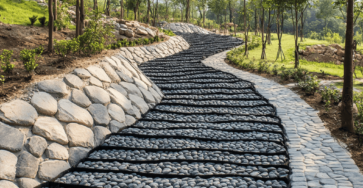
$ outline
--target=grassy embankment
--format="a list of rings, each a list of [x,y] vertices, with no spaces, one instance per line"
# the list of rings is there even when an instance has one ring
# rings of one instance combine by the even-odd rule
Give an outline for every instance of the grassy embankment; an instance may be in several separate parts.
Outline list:
[[[267,59],[263,60],[270,63],[277,64],[280,66],[284,65],[287,68],[294,68],[294,35],[284,34],[282,38],[282,48],[284,52],[285,56],[285,60],[281,60],[280,57],[277,61],[276,59],[278,48],[278,42],[276,33],[272,35],[271,45],[266,44],[266,55]],[[323,63],[308,61],[300,58],[300,64],[302,68],[307,70],[310,72],[319,72],[323,71],[327,74],[336,76],[343,77],[343,72],[344,68],[343,65],[337,65],[333,63]],[[321,44],[330,45],[327,41],[320,40],[316,40],[305,38],[303,42],[299,42],[300,46],[300,49],[305,49],[305,47],[317,44]],[[254,49],[249,51],[249,58],[243,61],[250,61],[254,59],[257,61],[262,61],[260,60],[262,49],[262,44],[260,46]],[[357,69],[356,74],[359,78],[363,77],[363,76]],[[358,49],[363,49],[363,46],[358,46]],[[254,34],[252,32],[249,36]],[[342,45],[344,48],[344,44],[339,44]]]

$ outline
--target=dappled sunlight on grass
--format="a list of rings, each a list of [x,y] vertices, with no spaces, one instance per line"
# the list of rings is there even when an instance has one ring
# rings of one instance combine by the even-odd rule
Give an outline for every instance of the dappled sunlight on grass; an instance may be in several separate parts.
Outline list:
[[[33,15],[38,16],[38,18],[45,16],[48,22],[48,9],[45,7],[40,6],[34,1],[24,1],[0,0],[0,21],[7,24],[28,25],[30,25],[30,22],[29,17],[32,17]],[[41,26],[40,22],[37,20],[34,25],[37,26]]]
[[[249,51],[248,59],[243,60],[246,61],[266,61],[273,64],[273,65],[284,66],[287,68],[294,68],[294,46],[295,44],[293,35],[285,34],[283,35],[281,45],[282,43],[282,47],[285,57],[282,61],[280,56],[276,61],[276,59],[278,48],[278,42],[276,34],[272,34],[272,39],[270,45],[266,44],[266,60],[261,60],[262,45],[254,49]],[[300,58],[300,66],[304,69],[308,70],[310,72],[316,72],[321,73],[321,69],[326,74],[336,76],[343,77],[344,73],[344,65],[337,65],[333,63],[323,63],[308,61]],[[330,45],[327,41],[320,40],[316,40],[305,38],[303,42],[299,42],[300,49],[305,49],[305,47],[317,44],[321,44]],[[363,77],[362,73],[356,70],[356,75],[359,77]],[[251,32],[249,35],[250,36],[254,35]],[[342,45],[344,48],[344,44],[339,44]]]

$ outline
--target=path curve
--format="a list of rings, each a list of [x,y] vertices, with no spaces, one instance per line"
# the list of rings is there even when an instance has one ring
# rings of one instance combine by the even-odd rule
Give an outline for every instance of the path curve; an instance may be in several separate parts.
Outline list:
[[[207,66],[230,73],[239,78],[250,81],[255,83],[256,89],[276,107],[278,116],[282,119],[282,123],[285,127],[288,139],[288,149],[290,156],[290,167],[292,168],[291,183],[292,188],[321,187],[358,187],[363,187],[363,177],[355,163],[350,157],[350,153],[335,140],[330,134],[317,114],[318,112],[311,107],[295,93],[289,89],[275,82],[257,75],[234,68],[225,63],[226,55],[227,51],[211,56],[202,62]]]

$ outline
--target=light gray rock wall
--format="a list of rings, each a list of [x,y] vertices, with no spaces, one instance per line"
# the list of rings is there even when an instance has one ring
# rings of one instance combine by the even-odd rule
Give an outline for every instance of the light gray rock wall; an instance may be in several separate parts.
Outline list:
[[[165,29],[169,29],[173,31],[173,32],[190,33],[208,34],[210,32],[198,26],[192,24],[186,23],[169,23],[163,28]]]
[[[138,65],[144,62],[158,58],[168,56],[189,48],[189,44],[181,37],[171,37],[168,41],[152,46],[120,48],[120,53],[110,57],[105,57],[101,63],[84,68],[79,68],[59,79],[40,81],[29,89],[29,96],[14,100],[0,105],[0,154],[0,187],[33,187],[44,181],[50,181],[60,173],[77,164],[90,150],[103,142],[106,135],[118,132],[124,128],[131,125],[152,107],[161,101],[163,95],[158,87],[141,72]]]

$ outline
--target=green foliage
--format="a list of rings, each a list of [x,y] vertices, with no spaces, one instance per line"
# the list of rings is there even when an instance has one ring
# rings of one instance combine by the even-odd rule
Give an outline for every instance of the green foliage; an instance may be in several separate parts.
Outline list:
[[[285,69],[287,68],[283,65],[281,68],[280,78],[283,80],[286,80],[290,79],[291,75],[292,75],[292,71],[289,69]]]
[[[46,18],[45,16],[39,18],[38,19],[41,24],[41,26],[45,26]]]
[[[7,11],[6,7],[3,7],[5,6],[0,4],[0,11]]]
[[[300,81],[305,79],[305,77],[308,72],[307,70],[303,69],[300,67],[297,68],[292,70],[292,76],[295,81],[300,82]]]
[[[33,15],[32,17],[29,17],[30,23],[31,21],[31,26],[33,26],[36,21],[38,16]]]
[[[14,69],[15,65],[11,63],[11,56],[13,55],[13,51],[11,50],[7,50],[5,48],[0,56],[1,68],[4,72],[8,72],[9,73]]]
[[[80,51],[85,55],[89,55],[99,53],[106,47],[106,43],[111,42],[115,37],[113,33],[112,34],[113,28],[111,25],[103,25],[101,21],[99,21],[101,17],[101,14],[97,10],[92,12],[90,16],[91,20],[89,21],[88,25],[85,29],[83,34],[78,37]]]
[[[54,43],[54,52],[58,55],[64,58],[67,57],[65,56],[72,53],[76,53],[79,49],[79,43],[78,38],[75,38],[71,40],[65,40],[57,41],[55,38]]]
[[[160,28],[160,32],[161,31],[165,34],[169,36],[175,36],[175,35],[172,31],[168,29],[169,30],[163,29],[161,30]]]
[[[35,53],[41,55],[44,51],[44,49],[42,45],[40,45],[40,46],[34,49]]]
[[[327,40],[330,44],[335,43],[340,43],[342,41],[342,37],[339,36],[339,33],[327,33],[325,36],[325,40]]]
[[[32,49],[34,50],[22,49],[24,50],[20,51],[20,57],[23,62],[25,69],[29,72],[33,71],[38,65],[37,62],[40,58],[42,56],[38,55],[37,56],[36,50]]]
[[[354,124],[356,132],[359,136],[360,146],[362,145],[363,141],[362,135],[363,133],[363,92],[354,92],[353,97],[353,103],[356,104],[358,110],[358,114],[355,118]]]
[[[324,86],[324,88],[319,91],[322,97],[322,102],[325,103],[325,107],[326,111],[329,111],[329,106],[332,104],[338,104],[341,99],[341,95],[340,91],[336,89],[333,85],[329,85],[331,86]]]
[[[271,65],[271,64],[268,63],[263,61],[260,61],[258,64],[258,72],[261,73],[269,73],[269,69]]]
[[[278,75],[278,72],[279,68],[277,64],[275,64],[272,69],[272,74],[274,75]]]
[[[70,6],[66,3],[64,3],[60,5],[60,3],[61,2],[57,1],[58,2],[57,11],[57,20],[55,20],[54,24],[57,29],[59,30],[67,28],[69,28],[71,24],[71,20],[70,16],[67,11],[68,11],[68,6]]]
[[[361,33],[360,33],[358,30],[355,34],[353,39],[357,41],[357,44],[362,45],[363,41],[363,37]]]
[[[320,81],[317,77],[317,76],[310,75],[306,75],[305,78],[305,80],[299,82],[297,85],[300,88],[306,93],[304,94],[310,95],[314,95],[318,89],[319,87]]]

